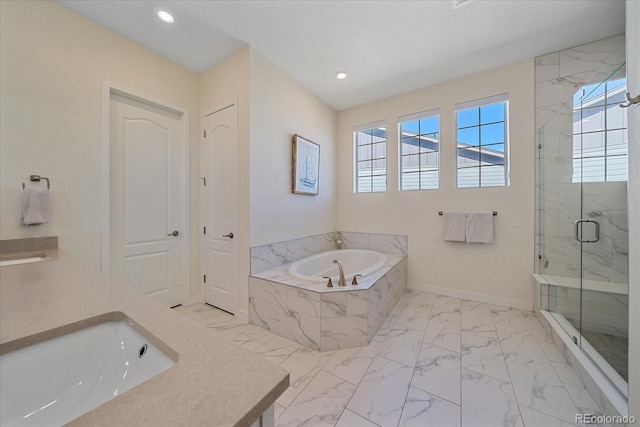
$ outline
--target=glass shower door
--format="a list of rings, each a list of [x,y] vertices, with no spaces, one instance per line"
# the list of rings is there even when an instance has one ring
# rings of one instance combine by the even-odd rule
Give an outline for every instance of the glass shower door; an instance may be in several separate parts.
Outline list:
[[[627,380],[628,360],[628,235],[627,212],[627,110],[618,107],[625,100],[626,82],[624,63],[603,82],[583,86],[576,94],[574,105],[574,181],[579,180],[581,187],[581,217],[576,224],[576,238],[581,244],[581,318],[580,325],[581,345],[614,381],[621,384]]]
[[[547,309],[577,345],[596,362],[622,392],[626,394],[628,339],[628,236],[627,213],[627,141],[626,110],[618,106],[623,100],[627,88],[623,55],[618,62],[612,57],[608,71],[599,75],[601,80],[577,87],[575,94],[543,127],[539,136],[539,186],[538,211],[540,226],[538,271],[548,282]]]

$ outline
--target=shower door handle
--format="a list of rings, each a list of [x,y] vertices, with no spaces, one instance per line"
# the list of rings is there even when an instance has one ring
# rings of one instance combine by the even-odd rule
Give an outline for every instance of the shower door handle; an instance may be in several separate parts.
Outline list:
[[[582,243],[597,243],[600,239],[600,226],[599,222],[593,220],[587,219],[581,219],[574,222],[575,227],[574,232],[574,239]],[[581,228],[583,223],[593,223],[595,226],[595,238],[591,240],[582,238]]]

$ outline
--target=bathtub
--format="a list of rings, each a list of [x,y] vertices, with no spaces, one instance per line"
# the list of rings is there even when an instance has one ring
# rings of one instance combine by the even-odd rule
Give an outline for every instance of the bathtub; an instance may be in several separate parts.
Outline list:
[[[345,249],[325,252],[254,274],[249,277],[249,319],[251,323],[315,351],[327,351],[366,346],[376,335],[406,289],[407,277],[407,256],[392,253],[386,254],[369,250]],[[344,267],[346,286],[338,286],[338,266],[331,261],[338,258]],[[326,275],[333,276],[333,287],[327,287],[327,279],[322,279]],[[352,284],[353,274],[363,274],[356,285]]]
[[[293,263],[289,268],[288,272],[293,278],[314,282],[322,282],[328,280],[322,277],[331,277],[332,281],[337,282],[339,279],[339,269],[337,264],[333,263],[333,260],[339,260],[343,267],[345,277],[349,280],[357,274],[361,275],[365,277],[378,271],[386,265],[387,261],[387,255],[376,251],[361,249],[344,249],[342,250],[335,250],[321,253],[302,259]]]

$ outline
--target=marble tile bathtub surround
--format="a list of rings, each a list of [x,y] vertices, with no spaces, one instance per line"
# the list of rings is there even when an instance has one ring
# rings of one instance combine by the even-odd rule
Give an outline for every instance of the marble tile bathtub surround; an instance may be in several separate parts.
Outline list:
[[[232,340],[289,370],[292,384],[276,403],[276,426],[331,426],[346,427],[369,426],[437,426],[576,426],[575,414],[614,414],[606,409],[607,403],[592,397],[588,378],[574,373],[570,366],[575,362],[555,347],[547,328],[530,312],[415,291],[405,291],[391,310],[378,332],[366,346],[321,352],[313,351],[258,327],[242,331]],[[216,331],[223,325],[216,316],[210,320],[199,319]],[[223,331],[226,337],[231,329],[225,327]]]
[[[404,235],[380,234],[351,232],[341,231],[344,249],[367,249],[387,254],[401,255],[406,256],[408,252],[408,237]]]
[[[250,323],[261,327],[313,350],[328,351],[347,348],[366,346],[373,338],[403,293],[406,289],[407,257],[391,256],[387,267],[362,281],[358,288],[349,287],[345,289],[329,288],[323,283],[304,283],[290,279],[283,270],[287,265],[249,277],[249,319]]]
[[[251,265],[251,274],[255,274],[281,266],[320,253],[336,249],[337,231],[318,235],[252,247],[250,251]],[[344,249],[368,249],[377,251],[382,253],[406,256],[408,250],[407,235],[376,234],[368,233],[341,232]]]

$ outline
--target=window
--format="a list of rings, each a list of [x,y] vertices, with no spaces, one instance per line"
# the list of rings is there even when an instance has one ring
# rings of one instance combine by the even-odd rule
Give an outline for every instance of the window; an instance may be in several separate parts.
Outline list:
[[[400,161],[400,190],[439,189],[439,116],[437,110],[399,117]]]
[[[627,131],[628,123],[627,109],[619,108],[619,104],[625,101],[626,85],[626,79],[619,79],[603,83],[585,86],[574,95],[573,118],[573,167],[572,182],[605,182],[628,181],[628,140]]]
[[[508,186],[508,157],[507,153],[508,143],[508,96],[506,94],[456,105],[457,172],[457,188]]]
[[[386,124],[384,123],[373,124],[357,127],[354,131],[355,167],[355,192],[382,192],[386,191]]]

